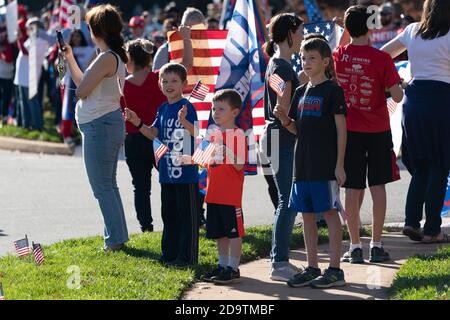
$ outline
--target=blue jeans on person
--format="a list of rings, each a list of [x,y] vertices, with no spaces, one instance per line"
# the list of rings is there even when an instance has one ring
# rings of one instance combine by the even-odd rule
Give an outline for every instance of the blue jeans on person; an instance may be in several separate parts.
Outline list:
[[[38,95],[36,95],[31,99],[29,99],[29,87],[20,86],[19,89],[20,109],[21,109],[22,122],[21,123],[23,128],[29,129],[29,128],[37,130],[43,130],[43,117],[42,106],[39,100]]]
[[[289,255],[291,238],[297,212],[294,211],[288,208],[293,179],[293,170],[294,148],[284,148],[279,150],[279,163],[277,172],[273,171],[274,180],[278,191],[278,205],[274,221],[272,240],[271,260],[274,268],[286,264],[289,260]]]
[[[119,109],[90,122],[78,125],[82,135],[83,147],[83,157],[88,178],[95,197],[98,201],[104,220],[104,233],[105,245],[109,246],[122,244],[128,241],[128,234],[123,205],[120,196],[116,178],[119,150],[124,142],[125,134],[125,126],[122,114]]]

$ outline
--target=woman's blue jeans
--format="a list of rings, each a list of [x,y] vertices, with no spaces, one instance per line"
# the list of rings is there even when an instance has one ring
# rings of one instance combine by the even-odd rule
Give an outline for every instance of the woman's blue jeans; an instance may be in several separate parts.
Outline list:
[[[293,170],[294,148],[284,148],[279,150],[279,163],[277,171],[273,170],[274,179],[278,192],[278,205],[274,221],[272,240],[271,260],[274,268],[286,264],[289,260],[289,254],[291,238],[297,212],[294,211],[288,208],[293,179]]]
[[[122,114],[118,109],[88,123],[83,124],[79,124],[83,142],[83,157],[88,178],[95,197],[98,201],[104,220],[104,239],[107,246],[125,243],[128,239],[128,234],[123,205],[121,199],[117,185],[116,176],[119,150],[124,142],[125,134],[125,126]]]

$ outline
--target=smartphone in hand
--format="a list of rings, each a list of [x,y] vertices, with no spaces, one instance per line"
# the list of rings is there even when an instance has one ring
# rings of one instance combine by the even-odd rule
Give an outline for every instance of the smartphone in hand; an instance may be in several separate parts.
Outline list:
[[[63,39],[62,34],[60,30],[56,30],[57,39],[59,47],[59,48],[61,51],[65,51],[66,50],[65,48],[65,44]]]

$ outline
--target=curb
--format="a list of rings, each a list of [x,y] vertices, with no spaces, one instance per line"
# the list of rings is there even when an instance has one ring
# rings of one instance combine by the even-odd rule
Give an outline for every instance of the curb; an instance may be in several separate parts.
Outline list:
[[[63,143],[59,143],[40,141],[22,139],[7,137],[0,137],[0,149],[12,151],[26,152],[31,153],[39,153],[55,155],[65,155],[72,156],[74,153],[74,149]]]

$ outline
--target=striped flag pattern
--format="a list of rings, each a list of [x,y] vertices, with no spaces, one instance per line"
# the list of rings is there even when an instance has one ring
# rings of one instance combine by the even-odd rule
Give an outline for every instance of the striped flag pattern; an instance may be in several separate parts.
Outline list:
[[[202,140],[195,151],[192,157],[193,162],[203,167],[206,167],[213,156],[215,151],[215,144],[209,142],[205,140]]]
[[[17,254],[20,256],[27,256],[30,252],[29,244],[27,236],[25,236],[25,238],[15,241],[14,242],[15,249]]]
[[[282,96],[285,89],[286,84],[282,78],[277,74],[274,74],[270,76],[269,80],[269,84],[272,89],[277,93],[277,95],[281,97]]]
[[[35,244],[33,241],[32,245],[33,249],[33,253],[35,261],[38,266],[42,265],[44,261],[44,256],[41,245],[38,243]]]
[[[75,0],[61,0],[60,8],[59,13],[59,21],[61,28],[65,28],[69,27],[69,16],[68,11],[70,6],[75,4]]]
[[[203,100],[193,97],[191,102],[196,110],[199,123],[200,134],[204,135],[207,128],[210,115],[212,98],[215,90],[216,83],[224,49],[228,31],[224,30],[192,30],[191,35],[193,51],[193,67],[188,72],[188,84],[184,93],[188,95],[192,92],[199,79],[204,87],[210,87]],[[184,51],[183,44],[183,40],[181,36],[178,32],[173,31],[168,33],[169,45],[169,54],[171,62],[181,63]]]
[[[5,300],[4,294],[3,290],[2,283],[0,283],[0,300]]]
[[[170,150],[169,148],[158,139],[155,138],[153,141],[153,146],[155,157],[155,163],[157,167],[158,165],[159,160],[163,157],[166,152]]]
[[[388,98],[387,101],[387,107],[389,112],[389,116],[391,116],[395,113],[398,103],[393,100],[392,98]]]
[[[201,80],[199,80],[196,84],[192,92],[190,97],[193,98],[194,98],[200,101],[204,101],[206,97],[206,95],[209,93],[210,87],[201,83]]]

